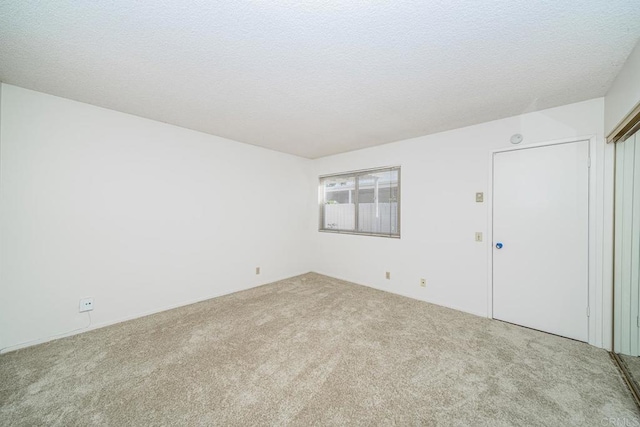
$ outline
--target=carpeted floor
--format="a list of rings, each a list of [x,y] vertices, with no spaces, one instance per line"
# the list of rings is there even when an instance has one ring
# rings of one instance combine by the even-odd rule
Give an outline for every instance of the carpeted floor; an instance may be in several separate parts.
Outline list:
[[[618,372],[606,352],[586,344],[498,322],[311,273],[261,287],[74,336],[0,356],[0,425],[114,425],[406,425],[515,426],[604,425],[612,419],[638,423],[640,416]]]
[[[632,378],[636,383],[636,384],[640,385],[640,357],[631,356],[619,354],[628,371]]]

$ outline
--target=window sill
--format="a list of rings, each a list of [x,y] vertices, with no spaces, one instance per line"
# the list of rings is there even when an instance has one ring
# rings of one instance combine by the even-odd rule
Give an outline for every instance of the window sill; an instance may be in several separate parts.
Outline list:
[[[335,234],[341,234],[358,235],[363,236],[382,237],[395,239],[399,239],[401,238],[400,234],[393,235],[387,234],[366,233],[362,232],[352,231],[338,230],[318,229],[319,232]]]

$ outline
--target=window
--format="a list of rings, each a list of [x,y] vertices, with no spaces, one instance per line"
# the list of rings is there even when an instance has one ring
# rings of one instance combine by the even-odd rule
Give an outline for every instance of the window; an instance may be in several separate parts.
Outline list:
[[[389,167],[320,177],[320,231],[338,232],[391,237],[400,237],[400,167]]]

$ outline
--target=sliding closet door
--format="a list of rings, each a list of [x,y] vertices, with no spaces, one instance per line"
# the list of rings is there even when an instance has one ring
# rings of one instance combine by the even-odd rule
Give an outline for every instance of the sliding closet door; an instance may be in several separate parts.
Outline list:
[[[614,309],[614,351],[624,354],[635,356],[640,355],[640,135],[636,134],[624,141],[616,144],[615,219]]]

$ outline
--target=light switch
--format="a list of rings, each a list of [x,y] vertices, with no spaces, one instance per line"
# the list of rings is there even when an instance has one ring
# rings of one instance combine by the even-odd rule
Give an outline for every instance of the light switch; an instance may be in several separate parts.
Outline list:
[[[475,235],[475,241],[478,242],[482,242],[483,238],[483,233],[481,232],[476,232]]]
[[[476,195],[476,202],[481,203],[483,202],[483,192],[477,192]]]

